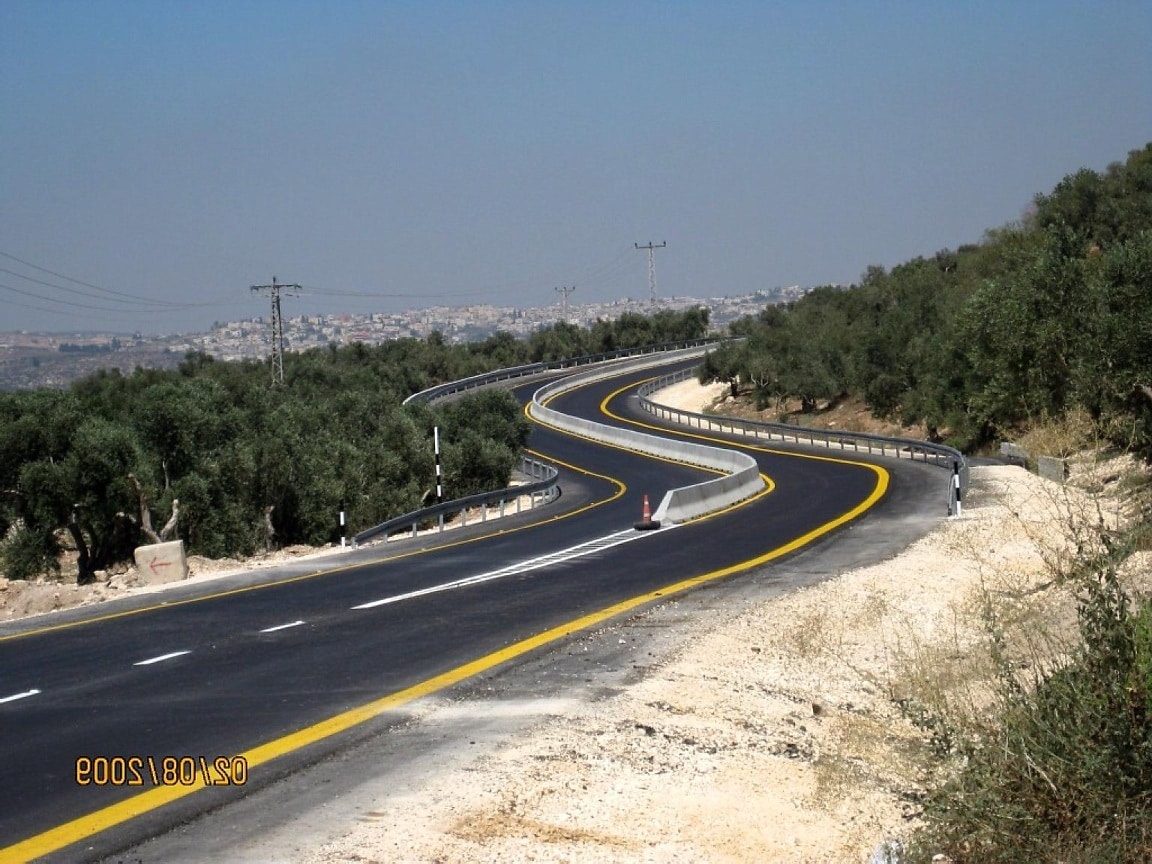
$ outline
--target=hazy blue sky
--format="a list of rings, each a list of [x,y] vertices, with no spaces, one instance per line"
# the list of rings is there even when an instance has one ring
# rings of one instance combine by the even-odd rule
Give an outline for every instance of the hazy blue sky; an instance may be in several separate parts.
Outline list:
[[[285,313],[393,310],[453,302],[543,305],[556,302],[555,285],[577,285],[572,303],[647,294],[646,256],[633,243],[668,242],[655,256],[661,295],[736,295],[774,286],[855,281],[869,264],[890,265],[980,238],[984,230],[1017,219],[1034,196],[1082,166],[1100,170],[1152,139],[1152,1],[1093,2],[377,2],[278,0],[0,0],[0,330],[93,328],[161,332],[202,330],[216,320],[261,315],[267,305],[247,288],[277,278],[306,285],[312,295],[285,301]]]

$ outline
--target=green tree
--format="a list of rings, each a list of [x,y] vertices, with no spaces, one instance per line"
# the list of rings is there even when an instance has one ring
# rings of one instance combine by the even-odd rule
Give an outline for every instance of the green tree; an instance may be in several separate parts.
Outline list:
[[[83,584],[93,581],[95,572],[130,557],[132,549],[140,539],[136,527],[124,514],[135,511],[138,501],[127,477],[139,468],[140,455],[136,439],[128,427],[96,418],[84,421],[75,431],[69,451],[62,461],[26,462],[21,473],[20,485],[28,501],[29,527],[36,531],[53,530],[59,525],[67,529],[78,556],[78,583]]]
[[[583,355],[588,353],[584,330],[573,324],[562,321],[535,331],[528,339],[530,362],[551,362]]]
[[[743,343],[725,342],[712,349],[705,354],[697,376],[700,383],[722,382],[728,385],[733,398],[739,396],[739,386],[741,375],[746,366],[747,347]]]
[[[68,392],[41,391],[29,393],[0,394],[0,537],[6,538],[2,548],[5,571],[10,578],[26,579],[48,571],[58,571],[61,549],[57,531],[62,528],[37,481],[35,466],[52,469],[66,458],[75,432],[82,420],[80,408],[73,394]]]

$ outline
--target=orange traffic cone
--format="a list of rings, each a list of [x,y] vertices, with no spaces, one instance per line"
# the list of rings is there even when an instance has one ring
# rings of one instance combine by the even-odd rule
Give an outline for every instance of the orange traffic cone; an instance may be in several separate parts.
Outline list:
[[[660,528],[660,522],[652,520],[648,494],[643,495],[642,516],[641,521],[634,524],[635,530],[653,530]]]

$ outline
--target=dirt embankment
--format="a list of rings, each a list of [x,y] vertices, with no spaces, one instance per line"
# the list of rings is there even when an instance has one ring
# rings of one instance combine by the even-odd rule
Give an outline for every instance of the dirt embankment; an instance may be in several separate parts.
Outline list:
[[[680,654],[624,693],[556,718],[478,762],[466,774],[431,778],[419,794],[351,826],[345,839],[299,856],[299,862],[415,861],[747,862],[864,862],[883,839],[906,837],[915,825],[928,765],[923,734],[902,715],[895,698],[924,697],[959,682],[976,682],[985,639],[979,610],[989,595],[1056,601],[1038,587],[1047,581],[1045,558],[1061,541],[1058,491],[1019,468],[973,468],[973,494],[964,517],[947,521],[896,558],[750,608],[722,627],[694,635]]]
[[[98,605],[117,598],[138,594],[162,591],[173,586],[209,580],[290,561],[323,555],[334,550],[295,546],[243,561],[232,559],[213,560],[197,556],[189,556],[189,579],[178,583],[150,584],[145,575],[132,566],[99,573],[97,582],[89,585],[75,585],[76,572],[74,556],[64,555],[59,579],[40,579],[29,581],[10,580],[0,576],[0,621],[37,616],[71,608]]]
[[[1049,483],[1014,467],[975,468],[963,518],[943,520],[931,534],[890,560],[740,611],[724,626],[691,634],[680,652],[619,696],[578,706],[458,771],[428,777],[419,791],[381,806],[342,827],[343,839],[320,846],[299,846],[294,862],[636,862],[864,862],[882,840],[907,836],[918,821],[917,799],[931,771],[923,734],[900,712],[900,700],[967,699],[978,708],[989,641],[981,621],[988,602],[1002,604],[1023,634],[1037,620],[1075,623],[1070,596],[1052,584],[1052,572],[1075,542],[1075,531],[1100,514],[1120,513],[1112,498]],[[687,381],[660,398],[686,410],[699,410],[718,395]],[[71,601],[64,588],[48,586],[54,605]],[[106,586],[90,589],[105,594],[126,590]]]
[[[982,622],[989,603],[1002,605],[1021,634],[1037,621],[1057,621],[1074,630],[1073,598],[1052,584],[1052,570],[1068,552],[1079,527],[1092,520],[1099,499],[1075,488],[1055,486],[1016,467],[974,468],[966,510],[896,557],[748,609],[717,629],[692,634],[679,654],[622,694],[566,712],[459,773],[429,778],[421,791],[348,825],[344,839],[298,855],[299,862],[392,861],[491,862],[864,862],[885,839],[906,838],[918,822],[917,801],[933,769],[922,732],[901,712],[900,702],[960,698],[978,708],[987,687],[989,638]],[[692,412],[711,405],[719,391],[687,382],[660,394],[662,400]]]

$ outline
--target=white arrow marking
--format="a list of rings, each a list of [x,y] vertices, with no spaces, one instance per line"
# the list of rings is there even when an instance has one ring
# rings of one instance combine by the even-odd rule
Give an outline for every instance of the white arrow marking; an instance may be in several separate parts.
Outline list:
[[[138,666],[150,665],[180,656],[191,653],[189,650],[184,650],[170,653],[151,658],[134,663],[133,665]]]
[[[1,698],[0,699],[0,703],[5,703],[15,701],[42,693],[39,689],[32,689],[27,691]]]
[[[260,630],[259,633],[269,633],[278,631],[303,625],[305,623],[302,619],[297,621],[290,623],[275,626]]]

